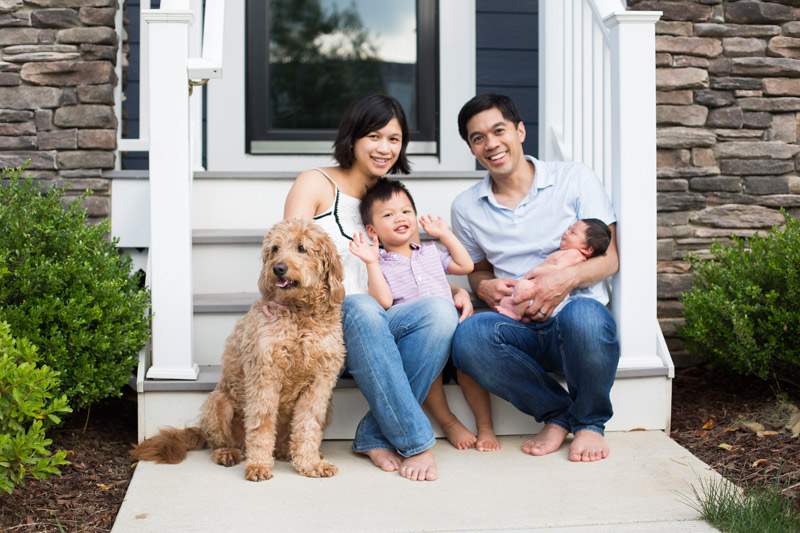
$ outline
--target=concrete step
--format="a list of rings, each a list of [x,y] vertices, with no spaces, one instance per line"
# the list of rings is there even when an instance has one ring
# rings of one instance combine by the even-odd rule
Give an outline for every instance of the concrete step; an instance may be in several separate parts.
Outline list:
[[[220,367],[216,365],[201,365],[200,374],[197,381],[155,380],[140,380],[137,384],[139,399],[139,440],[152,436],[162,426],[184,427],[195,423],[202,404],[209,392],[215,387],[220,375]],[[637,429],[657,429],[668,430],[668,420],[661,409],[666,406],[668,413],[671,402],[671,381],[666,374],[634,377],[630,372],[619,372],[611,394],[616,413],[607,426],[610,431],[627,431]],[[368,409],[368,404],[352,379],[342,379],[334,391],[333,400],[334,410],[332,422],[324,431],[325,439],[352,439],[358,423]],[[492,395],[492,411],[495,430],[498,435],[515,435],[536,433],[542,427],[533,418],[522,413],[505,400]],[[474,418],[458,385],[450,383],[445,385],[445,391],[451,411],[471,430],[475,431]],[[439,437],[445,436],[438,425],[432,420],[435,434]]]

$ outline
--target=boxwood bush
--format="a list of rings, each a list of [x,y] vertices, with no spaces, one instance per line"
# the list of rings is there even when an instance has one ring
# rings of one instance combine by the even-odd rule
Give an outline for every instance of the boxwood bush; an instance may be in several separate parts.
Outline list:
[[[138,352],[149,338],[149,292],[141,287],[139,276],[131,274],[131,262],[129,256],[121,256],[115,246],[117,240],[109,241],[110,221],[89,225],[85,209],[80,208],[85,195],[72,202],[66,201],[63,189],[54,188],[42,189],[33,178],[22,176],[23,169],[3,169],[0,191],[0,260],[5,260],[9,273],[0,279],[0,307],[15,336],[26,338],[38,347],[45,363],[60,374],[59,393],[65,393],[74,408],[81,409],[100,399],[120,394],[137,362]]]
[[[703,260],[693,256],[689,260],[694,270],[694,287],[683,295],[685,324],[679,331],[691,352],[708,358],[741,374],[751,374],[763,378],[800,384],[800,222],[784,213],[785,227],[775,227],[764,236],[757,236],[747,239],[732,237],[732,241],[725,246],[715,242],[711,248],[716,260]]]
[[[58,465],[68,464],[65,451],[51,452],[45,448],[53,443],[45,437],[45,427],[60,422],[59,413],[70,412],[65,394],[54,398],[53,390],[58,387],[57,374],[45,365],[37,367],[36,362],[39,358],[35,347],[25,340],[12,337],[7,323],[0,321],[0,489],[10,494],[17,485],[24,484],[26,476],[38,479],[47,478],[54,474],[59,474]]]

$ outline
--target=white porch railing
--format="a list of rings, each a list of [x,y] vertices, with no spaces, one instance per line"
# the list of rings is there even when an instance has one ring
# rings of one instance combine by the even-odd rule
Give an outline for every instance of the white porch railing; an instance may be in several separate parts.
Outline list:
[[[587,164],[600,176],[611,196],[618,222],[617,231],[620,267],[612,282],[612,308],[617,324],[621,350],[620,369],[647,368],[663,361],[673,371],[657,322],[656,162],[655,43],[654,26],[661,12],[626,11],[621,0],[539,1],[540,58],[539,149],[542,160],[578,161]]]
[[[199,131],[199,117],[193,124],[191,108],[195,105],[200,112],[200,93],[194,90],[194,97],[190,99],[190,81],[222,76],[222,39],[224,0],[206,0],[206,27],[202,58],[193,59],[190,26],[201,11],[202,0],[162,0],[161,9],[142,9],[142,20],[146,25],[147,51],[147,86],[141,90],[147,104],[147,129],[142,130],[149,154],[150,240],[148,260],[148,278],[152,293],[152,359],[146,377],[158,379],[197,379],[198,367],[194,361],[192,327],[193,309],[191,253],[191,192],[194,163],[199,155],[198,145],[192,131]]]
[[[222,77],[222,50],[224,19],[224,0],[187,0],[165,0],[161,1],[161,10],[188,9],[194,14],[204,13],[203,17],[193,15],[189,33],[189,48],[188,75],[191,80],[205,80]],[[139,136],[135,138],[123,137],[121,126],[118,130],[118,152],[148,152],[150,147],[150,94],[149,89],[151,70],[150,65],[151,61],[149,32],[150,24],[144,22],[143,14],[150,11],[151,0],[140,0],[139,23],[139,58],[138,73],[140,88],[138,100],[139,116]],[[202,110],[203,86],[198,86],[192,93],[198,97],[190,99],[190,106],[193,164],[194,170],[202,170],[202,147],[203,143]],[[116,26],[120,44],[116,68],[118,80],[122,80],[122,66],[123,62],[122,43],[125,30],[123,24],[123,12],[120,8],[117,12]],[[116,116],[121,117],[123,94],[120,82],[115,89]],[[117,167],[120,168],[121,158],[117,156]],[[162,57],[159,50],[155,58]]]

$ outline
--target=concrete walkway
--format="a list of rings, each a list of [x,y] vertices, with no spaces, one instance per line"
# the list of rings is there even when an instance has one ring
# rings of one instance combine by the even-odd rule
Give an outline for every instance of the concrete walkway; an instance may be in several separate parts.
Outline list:
[[[555,454],[534,458],[519,451],[525,437],[502,437],[500,452],[459,451],[440,439],[434,448],[440,478],[434,482],[413,482],[375,468],[367,458],[352,453],[349,441],[323,441],[323,453],[340,468],[337,475],[326,480],[300,477],[288,463],[277,463],[272,480],[259,483],[245,481],[242,464],[227,469],[211,462],[209,450],[194,452],[180,466],[139,463],[112,531],[116,533],[139,532],[378,531],[530,531],[559,530],[570,532],[684,532],[713,531],[684,500],[698,480],[720,477],[682,447],[657,430],[606,434],[612,453],[605,461],[577,465],[568,461],[566,444]]]

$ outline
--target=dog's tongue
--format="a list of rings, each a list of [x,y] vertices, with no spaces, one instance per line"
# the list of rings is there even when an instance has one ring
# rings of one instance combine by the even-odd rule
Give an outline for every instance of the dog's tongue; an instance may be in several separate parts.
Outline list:
[[[281,287],[281,288],[285,287],[291,283],[289,280],[280,280],[276,282],[276,286]]]

